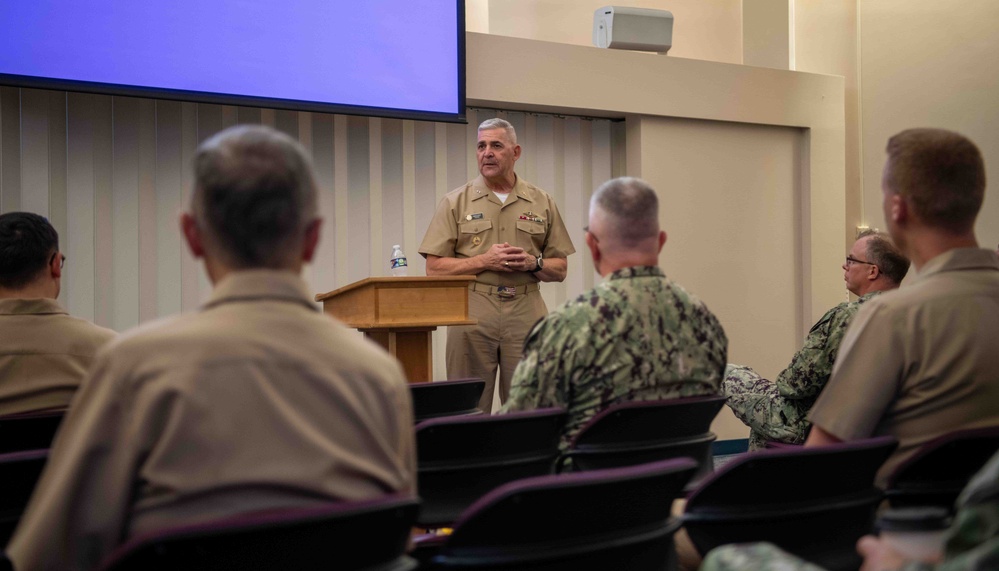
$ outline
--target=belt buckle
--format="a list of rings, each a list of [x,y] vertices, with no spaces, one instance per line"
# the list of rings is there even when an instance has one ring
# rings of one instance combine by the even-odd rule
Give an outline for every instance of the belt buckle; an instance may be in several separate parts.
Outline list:
[[[512,299],[516,294],[516,286],[497,286],[497,295],[502,299]]]

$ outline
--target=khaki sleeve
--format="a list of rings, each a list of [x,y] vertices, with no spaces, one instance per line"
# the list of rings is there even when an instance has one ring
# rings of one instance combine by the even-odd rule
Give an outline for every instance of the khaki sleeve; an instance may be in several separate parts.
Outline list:
[[[549,228],[543,253],[543,258],[566,258],[575,252],[574,247],[565,226],[556,204],[553,199],[549,199],[551,223]]]
[[[60,428],[51,450],[48,462],[17,529],[7,548],[8,555],[18,569],[94,569],[123,539],[141,452],[137,444],[143,437],[130,431],[127,427],[129,408],[123,396],[127,391],[123,378],[116,378],[108,355],[105,351],[97,360],[89,377],[85,380]]]
[[[892,314],[880,304],[870,302],[863,306],[849,326],[840,346],[830,379],[807,417],[811,422],[842,441],[871,437],[898,393],[903,367],[902,357],[904,352]]]
[[[428,254],[443,257],[455,257],[455,250],[458,234],[458,228],[450,198],[446,197],[440,201],[419,248],[419,253],[426,258]]]

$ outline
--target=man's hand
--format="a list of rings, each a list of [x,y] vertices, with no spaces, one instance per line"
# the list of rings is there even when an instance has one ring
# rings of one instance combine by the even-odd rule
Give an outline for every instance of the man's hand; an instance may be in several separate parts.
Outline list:
[[[505,272],[522,271],[533,269],[533,262],[534,258],[525,252],[522,248],[509,245],[508,243],[493,244],[486,253],[481,255],[484,268],[489,270]],[[525,259],[530,259],[532,262],[525,262]],[[529,264],[525,268],[525,263]]]
[[[857,547],[857,551],[865,559],[860,571],[880,571],[895,570],[899,569],[909,561],[894,550],[885,542],[879,538],[871,535],[867,535],[858,540]]]

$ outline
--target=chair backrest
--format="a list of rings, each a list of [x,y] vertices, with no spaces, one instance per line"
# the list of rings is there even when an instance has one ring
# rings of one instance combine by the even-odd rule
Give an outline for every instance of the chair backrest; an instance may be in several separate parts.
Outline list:
[[[413,383],[409,385],[414,409],[414,419],[417,423],[427,419],[449,416],[476,414],[481,414],[478,404],[486,382],[478,378],[447,381],[439,381],[428,383]]]
[[[712,470],[711,444],[717,438],[710,430],[711,423],[726,401],[722,395],[653,401],[637,401],[618,404],[603,410],[586,423],[573,439],[564,457],[571,459],[572,470],[578,471],[626,466],[679,457],[689,457],[698,462],[699,469],[694,479],[701,478]]]
[[[925,444],[912,456],[898,466],[889,478],[886,495],[892,507],[936,506],[953,510],[956,499],[974,474],[978,472],[999,448],[999,426],[961,430],[944,435]]]
[[[876,472],[897,446],[897,441],[889,436],[828,446],[793,449],[767,450],[747,454],[733,460],[708,477],[688,499],[684,520],[685,527],[696,548],[703,554],[722,544],[761,541],[774,543],[788,551],[831,570],[855,568],[861,563],[855,551],[855,541],[872,529],[875,511],[883,493],[873,485]]]
[[[415,561],[405,556],[410,530],[418,508],[417,499],[389,496],[382,499],[249,514],[209,523],[167,529],[132,539],[117,548],[100,566],[103,571],[161,571],[183,569],[187,571],[226,569],[253,570],[325,570],[329,569],[379,571],[414,569]]]
[[[424,527],[438,527],[452,523],[464,509],[481,496],[500,485],[518,479],[551,473],[554,461],[558,454],[559,435],[565,420],[565,413],[560,407],[494,416],[472,416],[440,418],[422,422],[415,427],[416,434],[419,496],[423,500],[417,522]]]
[[[56,432],[65,414],[65,410],[44,411],[0,416],[0,453],[14,452],[28,450],[46,449],[50,447]]]
[[[525,479],[505,485],[489,493],[474,504],[461,516],[433,562],[443,568],[506,570],[523,569],[567,570],[572,569],[662,570],[674,568],[676,558],[672,536],[680,523],[671,517],[672,498],[676,497],[696,468],[696,462],[685,458],[630,467]]]
[[[48,457],[48,449],[43,449],[0,454],[0,545],[6,545],[18,523],[44,467]]]

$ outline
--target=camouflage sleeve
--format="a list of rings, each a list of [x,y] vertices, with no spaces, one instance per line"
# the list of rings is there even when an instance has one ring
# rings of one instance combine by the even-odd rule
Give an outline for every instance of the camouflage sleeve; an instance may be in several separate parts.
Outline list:
[[[561,365],[566,345],[571,342],[564,323],[558,313],[552,313],[537,323],[526,338],[522,359],[515,370],[508,400],[500,409],[499,413],[527,410],[555,406],[565,406],[568,399],[565,379],[561,372]]]
[[[856,312],[857,304],[840,304],[827,312],[810,330],[801,349],[795,354],[789,366],[779,374],[776,383],[778,393],[789,399],[813,399],[820,393],[830,377],[837,352],[850,320]]]
[[[767,441],[777,441],[795,444],[803,442],[810,425],[805,418],[809,408],[799,401],[786,398],[780,395],[775,384],[771,381],[762,377],[751,368],[730,363],[726,368],[721,391],[726,398],[726,403],[743,423],[751,428],[750,448],[754,450],[762,448]]]
[[[780,549],[773,544],[760,542],[762,543],[734,544],[722,546],[710,551],[700,567],[700,571],[825,571],[820,567],[803,560]]]

